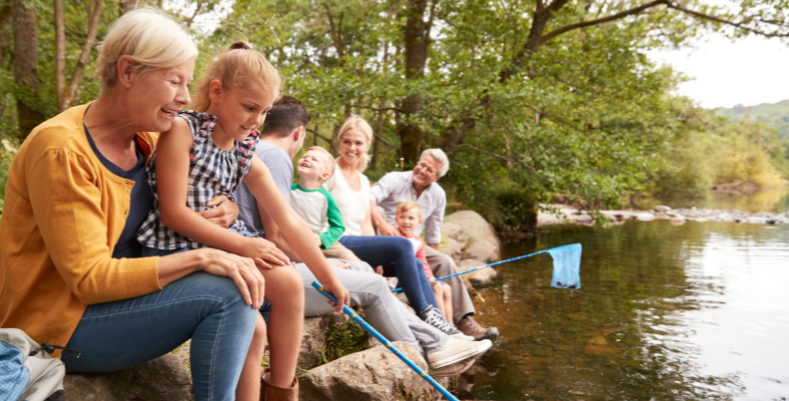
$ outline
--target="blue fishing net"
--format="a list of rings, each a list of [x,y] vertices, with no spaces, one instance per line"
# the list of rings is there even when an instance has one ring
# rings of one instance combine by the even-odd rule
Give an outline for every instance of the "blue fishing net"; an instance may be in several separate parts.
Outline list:
[[[572,244],[555,248],[548,250],[553,259],[553,275],[551,284],[554,288],[575,289],[580,289],[581,286],[579,273],[582,248],[581,244]]]

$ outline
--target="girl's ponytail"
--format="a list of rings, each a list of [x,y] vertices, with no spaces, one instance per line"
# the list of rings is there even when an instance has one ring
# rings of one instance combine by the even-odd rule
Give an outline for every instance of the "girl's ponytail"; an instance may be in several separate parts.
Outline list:
[[[210,63],[193,96],[193,101],[189,107],[197,112],[205,112],[211,105],[209,93],[211,82],[215,80],[219,81],[224,89],[236,89],[240,88],[264,91],[271,93],[274,99],[278,98],[281,81],[279,73],[260,52],[254,50],[247,41],[236,41],[229,46],[227,50],[215,57]]]

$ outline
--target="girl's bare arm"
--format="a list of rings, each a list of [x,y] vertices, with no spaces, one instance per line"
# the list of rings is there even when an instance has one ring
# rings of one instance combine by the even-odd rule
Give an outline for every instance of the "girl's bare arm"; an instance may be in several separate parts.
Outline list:
[[[311,230],[307,224],[292,208],[279,191],[268,169],[262,161],[255,155],[252,160],[251,170],[245,178],[245,182],[256,199],[258,203],[275,222],[293,249],[302,259],[325,288],[336,297],[341,303],[349,304],[349,296],[348,292],[333,272],[329,264],[318,247],[314,246]],[[335,305],[338,311],[341,311],[341,305]]]
[[[189,156],[192,145],[192,137],[190,129],[184,120],[177,118],[170,131],[162,133],[157,145],[156,168],[157,189],[161,219],[167,227],[200,243],[244,256],[253,257],[256,263],[267,265],[265,261],[284,266],[288,261],[286,256],[272,245],[267,249],[264,256],[249,254],[254,249],[263,247],[262,239],[252,239],[213,224],[186,205],[190,161]]]

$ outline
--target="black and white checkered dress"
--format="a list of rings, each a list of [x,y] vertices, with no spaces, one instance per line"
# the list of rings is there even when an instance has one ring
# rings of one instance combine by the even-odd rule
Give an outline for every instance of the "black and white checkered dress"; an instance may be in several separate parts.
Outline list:
[[[208,209],[207,205],[211,198],[222,194],[234,201],[233,193],[243,178],[249,172],[255,147],[259,136],[258,131],[254,131],[244,142],[237,143],[234,149],[226,151],[216,146],[210,138],[216,123],[216,117],[210,114],[186,110],[177,115],[187,121],[192,133],[193,143],[190,155],[190,162],[187,199],[187,206],[198,212]],[[156,183],[156,153],[155,150],[147,169],[148,181],[153,192],[154,207],[138,232],[138,239],[143,246],[164,250],[175,250],[185,248],[199,248],[203,245],[166,227],[161,221]],[[238,232],[247,230],[244,223],[237,219],[228,229]]]

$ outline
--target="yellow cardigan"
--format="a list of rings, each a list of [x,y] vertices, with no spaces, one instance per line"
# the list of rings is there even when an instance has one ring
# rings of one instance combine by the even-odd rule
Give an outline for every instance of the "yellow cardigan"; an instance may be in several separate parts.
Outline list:
[[[130,196],[134,182],[117,176],[106,169],[91,149],[83,128],[83,117],[88,105],[82,105],[70,109],[36,127],[20,148],[10,167],[0,228],[0,327],[22,329],[37,342],[66,346],[88,305],[140,296],[160,289],[157,272],[157,258],[112,259],[112,252],[123,230],[130,205]],[[156,133],[138,133],[137,141],[149,156],[157,138]]]

